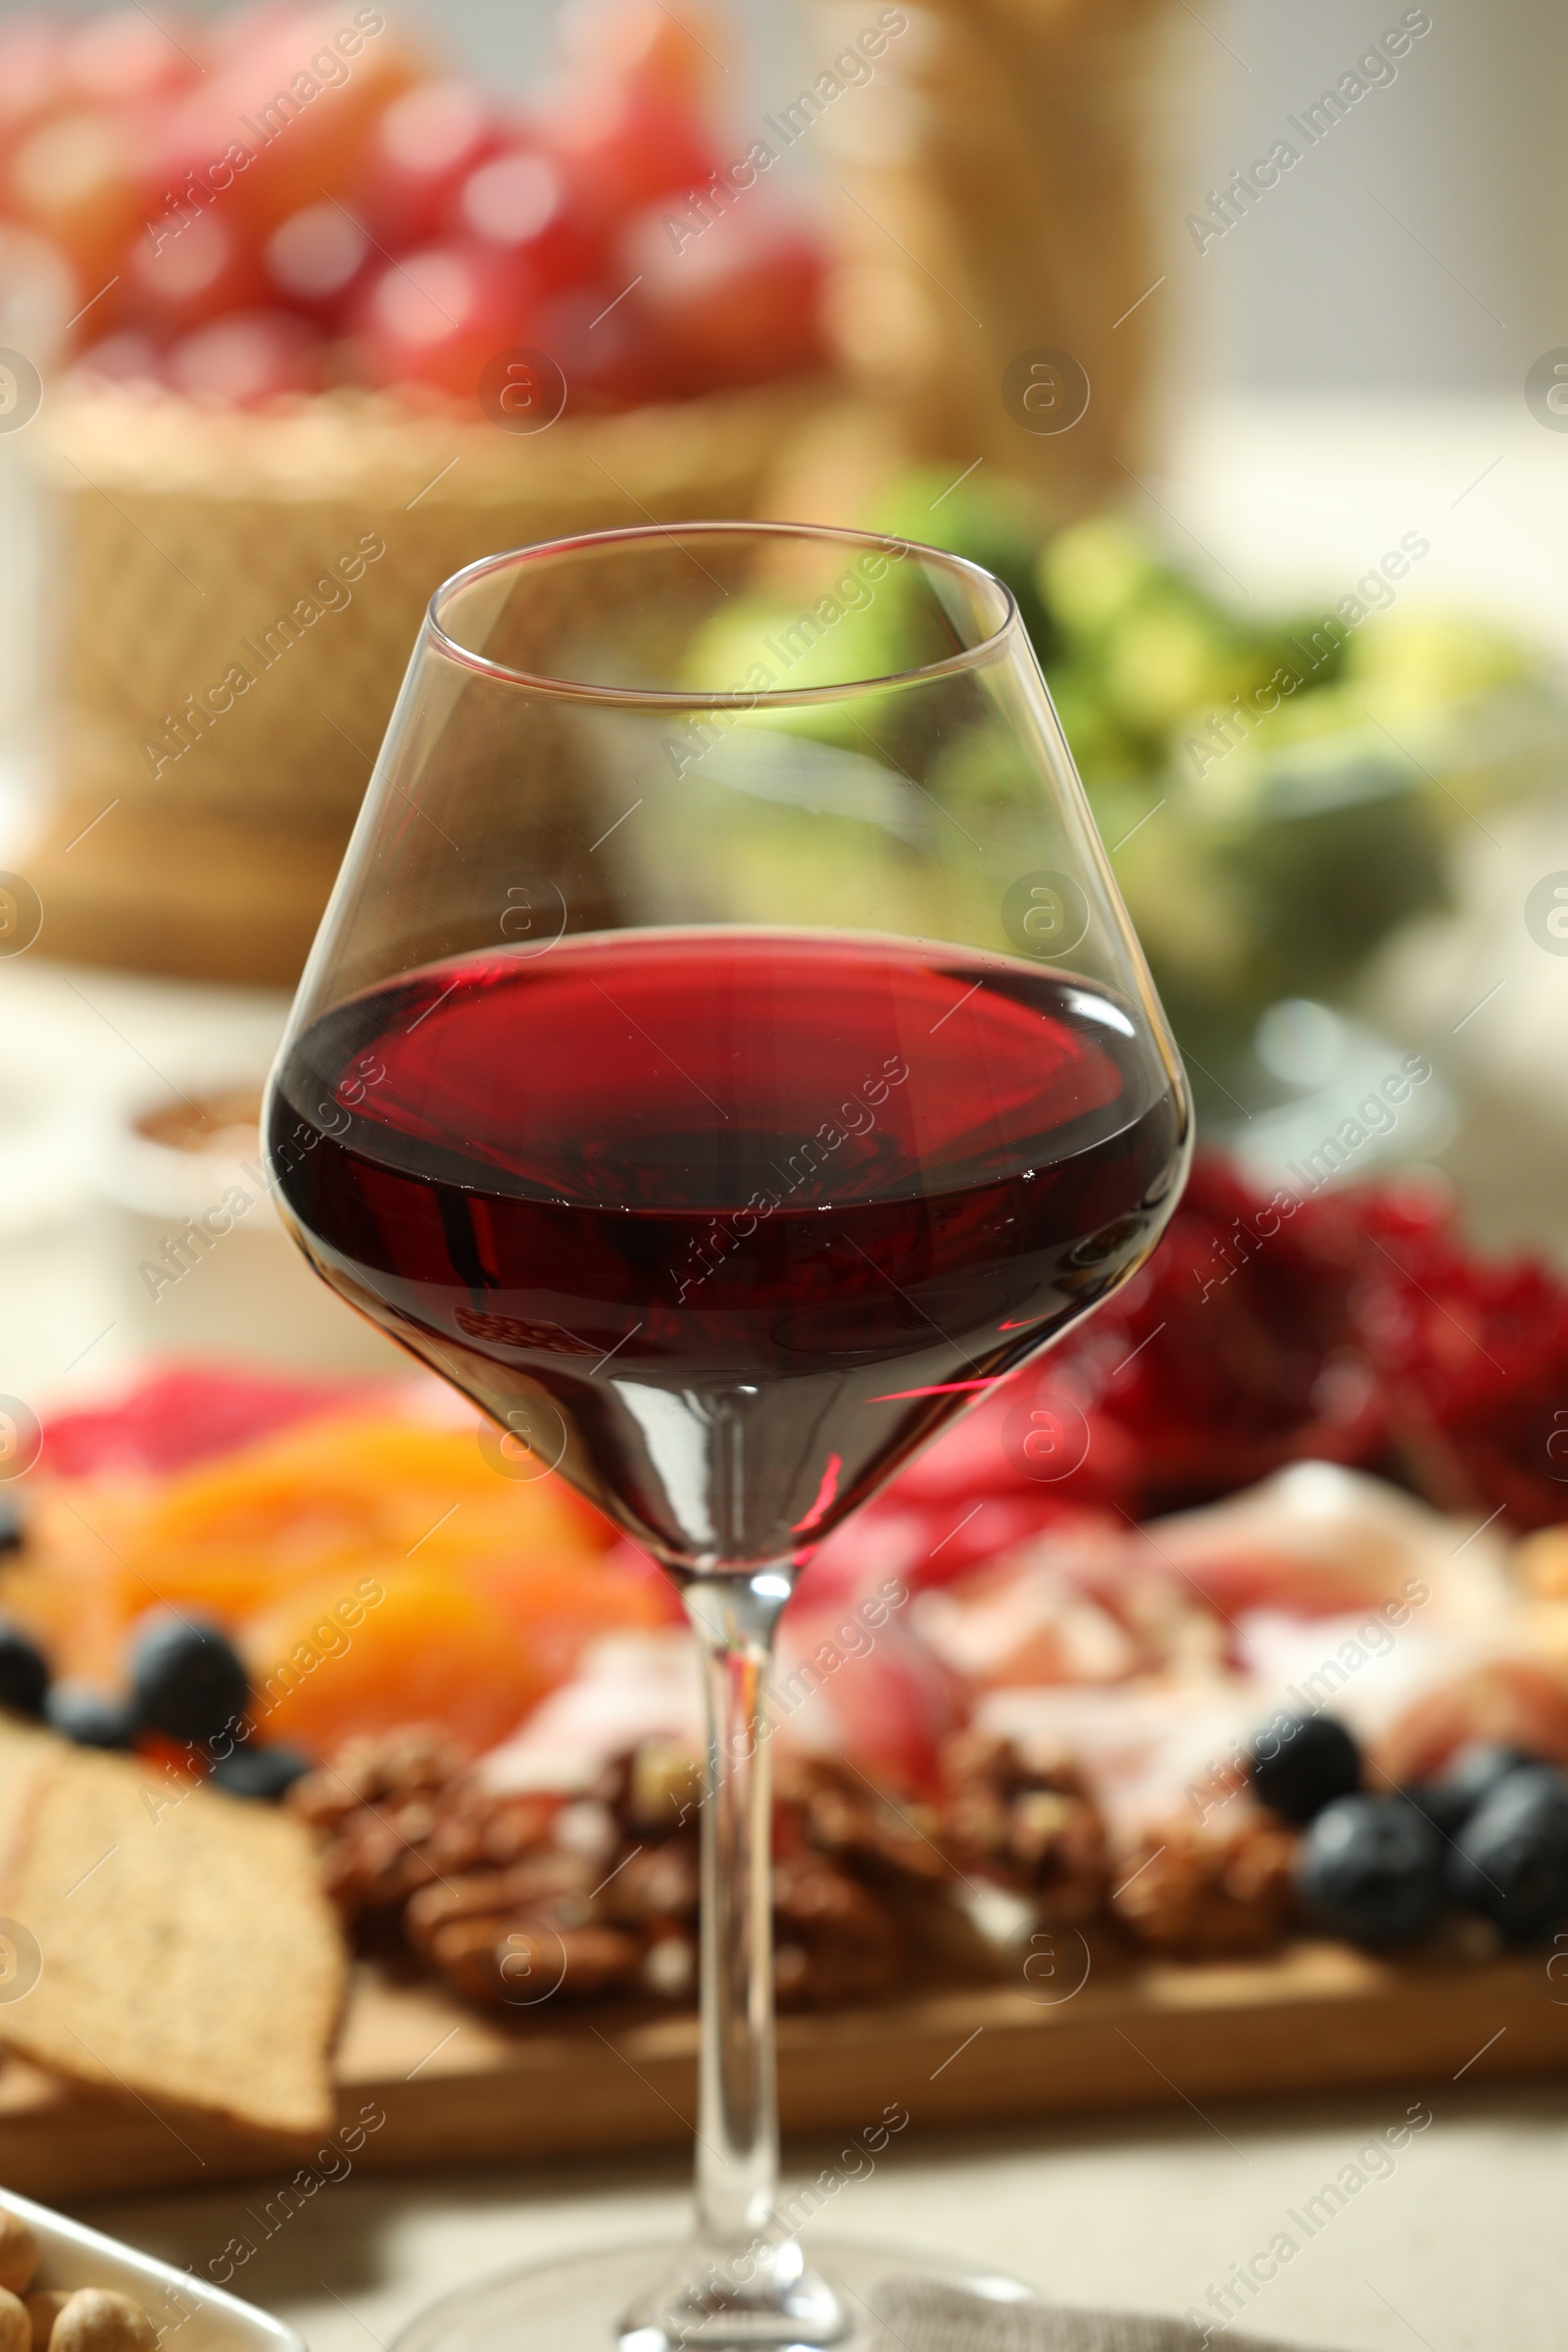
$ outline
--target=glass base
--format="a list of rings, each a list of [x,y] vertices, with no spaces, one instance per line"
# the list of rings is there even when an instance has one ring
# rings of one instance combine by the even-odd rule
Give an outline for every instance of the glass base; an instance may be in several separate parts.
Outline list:
[[[927,2252],[808,2236],[797,2277],[779,2303],[749,2303],[742,2293],[697,2295],[686,2282],[705,2274],[701,2251],[687,2248],[678,2256],[667,2243],[597,2250],[507,2272],[445,2297],[409,2325],[396,2339],[391,2352],[759,2352],[759,2347],[834,2347],[836,2352],[899,2352],[910,2331],[906,2301],[912,2288],[954,2289],[992,2304],[1033,2302],[1033,2290],[1010,2276]]]

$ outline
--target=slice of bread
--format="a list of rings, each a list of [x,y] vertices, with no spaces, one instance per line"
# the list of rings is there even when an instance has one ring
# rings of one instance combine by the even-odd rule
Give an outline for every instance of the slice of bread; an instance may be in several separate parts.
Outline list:
[[[313,2132],[330,2123],[333,2109],[329,2060],[346,1985],[346,1955],[336,1918],[320,1890],[315,1849],[304,1827],[279,1811],[186,1785],[141,1761],[86,1751],[7,1721],[0,1729],[0,1916],[34,1937],[42,1962],[30,1990],[0,2002],[0,2043],[67,2077],[278,2132]]]
[[[32,1805],[40,1767],[55,1754],[61,1743],[51,1735],[12,1715],[0,1711],[0,1898],[6,1893],[29,1831]]]

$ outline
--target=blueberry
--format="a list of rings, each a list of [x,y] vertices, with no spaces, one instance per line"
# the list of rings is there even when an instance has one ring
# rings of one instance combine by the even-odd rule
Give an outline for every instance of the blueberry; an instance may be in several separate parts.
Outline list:
[[[114,1750],[129,1748],[139,1728],[134,1700],[127,1694],[115,1694],[84,1681],[65,1679],[52,1686],[45,1704],[46,1718],[52,1728],[78,1745]]]
[[[1361,1758],[1351,1735],[1339,1723],[1321,1715],[1280,1715],[1254,1733],[1248,1749],[1251,1788],[1259,1800],[1291,1822],[1305,1824],[1334,1800],[1354,1792],[1361,1783]]]
[[[1515,1941],[1524,1941],[1568,1919],[1568,1776],[1552,1765],[1533,1764],[1515,1769],[1496,1785],[1459,1830],[1447,1858],[1447,1886],[1453,1899],[1494,1921]]]
[[[0,1707],[32,1716],[41,1715],[50,1680],[49,1666],[42,1652],[30,1637],[15,1626],[0,1620]]]
[[[1440,1908],[1443,1889],[1443,1844],[1438,1834],[1403,1797],[1356,1794],[1340,1797],[1319,1812],[1305,1833],[1297,1862],[1296,1885],[1302,1905],[1318,1924],[1355,1942],[1375,1948],[1409,1941],[1429,1929]]]
[[[231,1644],[215,1625],[161,1610],[146,1621],[133,1645],[130,1682],[142,1722],[175,1740],[206,1747],[245,1715],[251,1695],[247,1674]]]
[[[1538,1761],[1519,1749],[1494,1742],[1473,1741],[1458,1750],[1440,1774],[1411,1788],[1410,1798],[1445,1837],[1452,1838],[1476,1810],[1509,1775]]]
[[[213,1764],[210,1777],[213,1786],[233,1796],[251,1799],[273,1800],[281,1798],[295,1782],[312,1769],[311,1760],[296,1748],[281,1744],[262,1747],[237,1746],[232,1753]]]

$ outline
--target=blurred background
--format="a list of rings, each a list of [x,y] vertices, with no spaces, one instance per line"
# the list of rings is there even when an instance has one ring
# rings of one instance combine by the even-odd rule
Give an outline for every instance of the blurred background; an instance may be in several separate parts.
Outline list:
[[[479,554],[578,528],[745,513],[873,523],[973,555],[1015,589],[1188,1061],[1205,1134],[1269,1182],[1342,1183],[1412,1162],[1446,1172],[1484,1241],[1554,1249],[1567,1240],[1568,660],[1568,221],[1554,146],[1568,27],[1517,0],[1481,14],[1331,1],[1305,15],[1271,0],[581,0],[177,9],[0,9],[0,1270],[7,1391],[44,1407],[152,1355],[222,1354],[331,1367],[385,1361],[385,1349],[297,1264],[260,1195],[255,1098],[431,589]],[[211,1256],[179,1237],[227,1185],[256,1190],[260,1213]],[[1354,1107],[1412,1053],[1433,1065],[1392,1125],[1361,1128]]]

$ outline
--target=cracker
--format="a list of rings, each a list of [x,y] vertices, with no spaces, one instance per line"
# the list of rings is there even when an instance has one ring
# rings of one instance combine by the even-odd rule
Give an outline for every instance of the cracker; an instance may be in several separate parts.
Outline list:
[[[340,1929],[320,1889],[314,1845],[303,1826],[280,1812],[167,1779],[143,1762],[77,1749],[8,1725],[0,1729],[0,1913],[35,1937],[42,1958],[37,1982],[24,1996],[0,2003],[0,2043],[67,2077],[278,2132],[313,2132],[331,2122],[330,2052],[344,1998],[347,1965]]]

